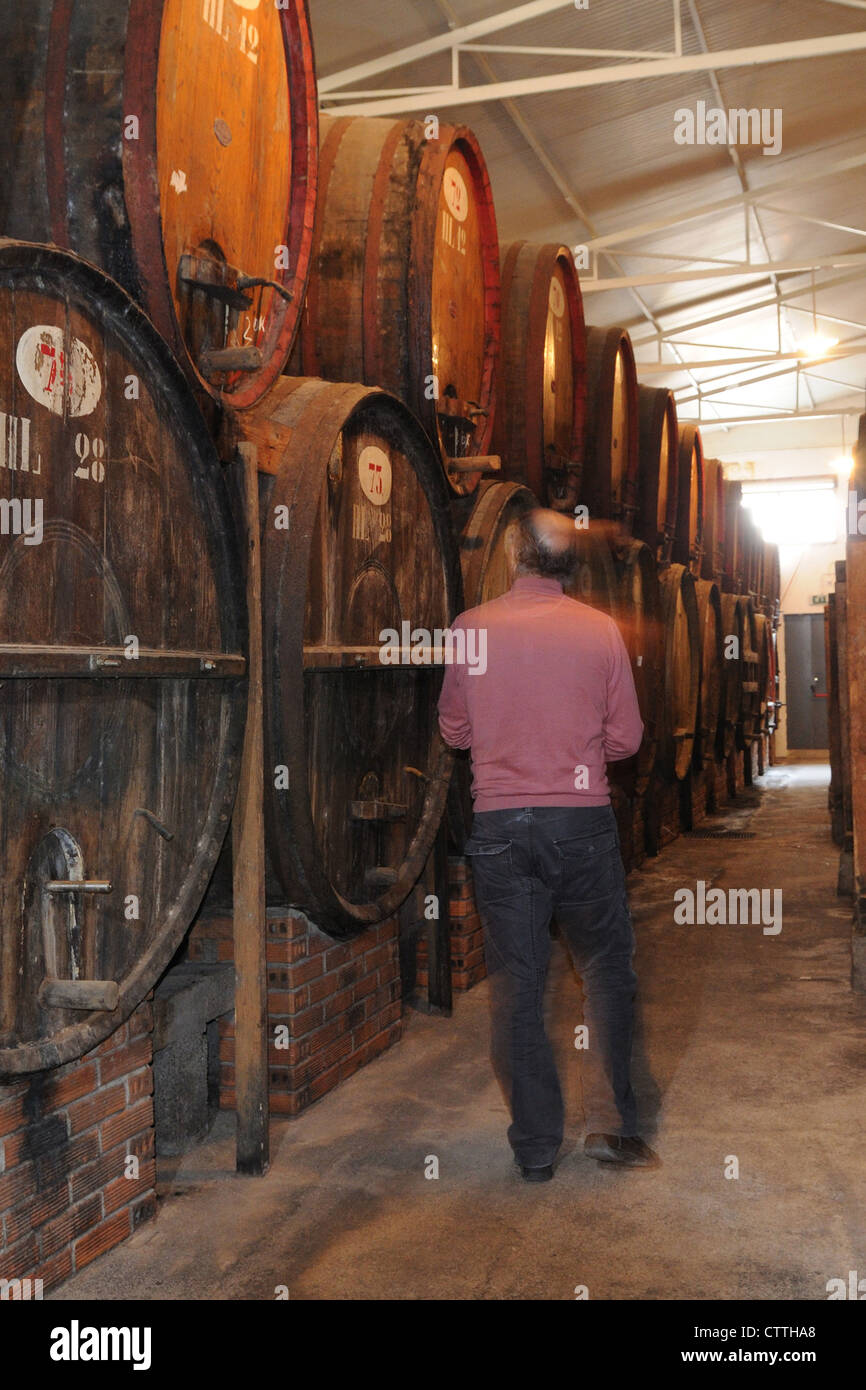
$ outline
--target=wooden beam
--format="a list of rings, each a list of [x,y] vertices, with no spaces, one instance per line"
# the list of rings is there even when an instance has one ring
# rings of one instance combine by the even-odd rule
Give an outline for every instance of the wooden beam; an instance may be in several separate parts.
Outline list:
[[[249,618],[249,688],[247,721],[239,785],[232,826],[234,955],[236,978],[235,1007],[235,1059],[237,1114],[236,1167],[238,1173],[263,1176],[269,1167],[265,861],[262,628],[262,594],[257,456],[256,447],[239,444],[232,468],[234,488],[239,504],[240,531],[246,572],[247,603]]]
[[[839,723],[842,781],[842,825],[843,835],[836,894],[850,897],[854,890],[853,871],[852,752],[851,727],[850,721],[852,692],[850,663],[851,650],[849,626],[847,572],[846,560],[836,563],[835,607],[837,642],[837,666],[839,686]]]

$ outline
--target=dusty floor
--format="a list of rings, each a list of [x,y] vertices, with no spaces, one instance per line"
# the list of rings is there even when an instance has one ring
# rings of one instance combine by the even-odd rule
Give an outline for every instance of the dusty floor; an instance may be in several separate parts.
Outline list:
[[[293,1299],[572,1299],[583,1284],[592,1299],[827,1298],[826,1281],[866,1273],[866,1161],[862,1133],[866,1102],[866,997],[850,993],[849,909],[834,896],[838,854],[829,837],[824,766],[776,767],[715,824],[755,833],[744,841],[682,838],[628,881],[639,946],[640,1028],[635,1062],[645,1131],[665,1159],[661,1170],[627,1173],[583,1157],[579,1055],[572,1042],[580,1016],[580,989],[561,948],[556,950],[548,1000],[571,1121],[554,1182],[541,1186],[521,1182],[505,1142],[506,1111],[487,1063],[487,986],[458,998],[452,1020],[411,1015],[402,1043],[297,1119],[272,1123],[272,1167],[265,1180],[237,1179],[233,1172],[232,1116],[222,1115],[209,1142],[188,1155],[166,1186],[158,1218],[52,1295],[53,1299],[273,1299],[278,1285]],[[673,892],[701,878],[724,887],[782,888],[784,919],[779,935],[765,935],[760,925],[678,926],[673,923]],[[438,1157],[439,1179],[424,1178],[428,1155]],[[739,1178],[724,1177],[732,1155],[739,1161]]]

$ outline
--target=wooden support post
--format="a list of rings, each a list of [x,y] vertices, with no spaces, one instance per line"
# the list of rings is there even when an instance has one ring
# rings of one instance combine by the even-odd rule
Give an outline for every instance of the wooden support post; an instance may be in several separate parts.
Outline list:
[[[838,638],[836,616],[836,596],[831,592],[825,611],[825,656],[829,699],[828,704],[829,725],[828,730],[831,778],[828,796],[828,805],[831,821],[831,832],[834,843],[841,848],[844,838],[839,691],[838,650]]]
[[[246,572],[247,605],[249,618],[249,698],[241,774],[232,825],[234,954],[236,978],[235,1007],[235,1059],[237,1114],[236,1168],[239,1173],[263,1176],[269,1165],[265,861],[261,556],[256,446],[240,444],[232,466]]]
[[[839,686],[839,718],[842,780],[843,836],[837,883],[837,895],[849,897],[854,893],[852,791],[852,763],[850,713],[851,680],[849,662],[850,658],[847,571],[846,561],[836,562],[836,601],[837,663]]]
[[[843,726],[842,730],[843,756],[845,747],[845,723],[848,727],[848,795],[851,809],[852,869],[852,885],[855,905],[852,944],[852,988],[866,993],[866,705],[860,679],[866,660],[866,539],[849,535],[846,548],[845,581],[847,693],[847,711],[842,707]],[[839,585],[837,581],[837,627],[839,614]]]
[[[438,916],[427,920],[428,974],[428,1000],[430,1011],[450,1016],[452,1011],[452,991],[450,937],[450,889],[448,869],[448,841],[447,826],[443,818],[433,845],[428,863],[427,894],[434,894],[437,900]]]
[[[450,1016],[452,1007],[448,865],[448,838],[447,821],[443,818],[421,876],[398,913],[400,963],[403,1004],[423,1013]],[[417,987],[417,944],[423,935],[426,942],[428,983],[425,997]],[[437,916],[427,917],[427,899],[433,896],[437,899]]]

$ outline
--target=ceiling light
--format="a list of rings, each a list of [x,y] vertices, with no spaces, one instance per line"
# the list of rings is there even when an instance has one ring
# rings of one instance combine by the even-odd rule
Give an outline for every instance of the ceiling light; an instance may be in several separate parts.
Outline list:
[[[827,465],[829,470],[833,473],[841,480],[846,480],[850,478],[854,465],[853,457],[849,454],[843,454]]]
[[[817,332],[810,335],[799,345],[798,351],[807,361],[824,356],[829,350],[838,345],[838,339]]]

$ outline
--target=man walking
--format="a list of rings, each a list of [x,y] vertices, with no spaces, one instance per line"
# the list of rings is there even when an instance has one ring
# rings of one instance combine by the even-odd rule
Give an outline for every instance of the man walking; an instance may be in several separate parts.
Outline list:
[[[574,525],[569,517],[539,508],[510,524],[504,541],[513,586],[502,596],[461,615],[452,627],[480,633],[476,649],[486,649],[485,667],[447,666],[438,708],[441,733],[451,747],[471,749],[475,815],[465,853],[471,857],[492,993],[494,1065],[510,1104],[509,1142],[526,1181],[549,1181],[563,1134],[563,1102],[552,1050],[544,1028],[543,996],[550,955],[550,920],[554,913],[583,980],[588,1041],[585,1064],[588,1156],[633,1167],[657,1166],[660,1160],[639,1136],[630,1072],[636,978],[632,968],[634,941],[615,817],[610,802],[605,762],[627,758],[639,749],[643,728],[627,652],[614,620],[562,592],[575,575],[578,561]]]

